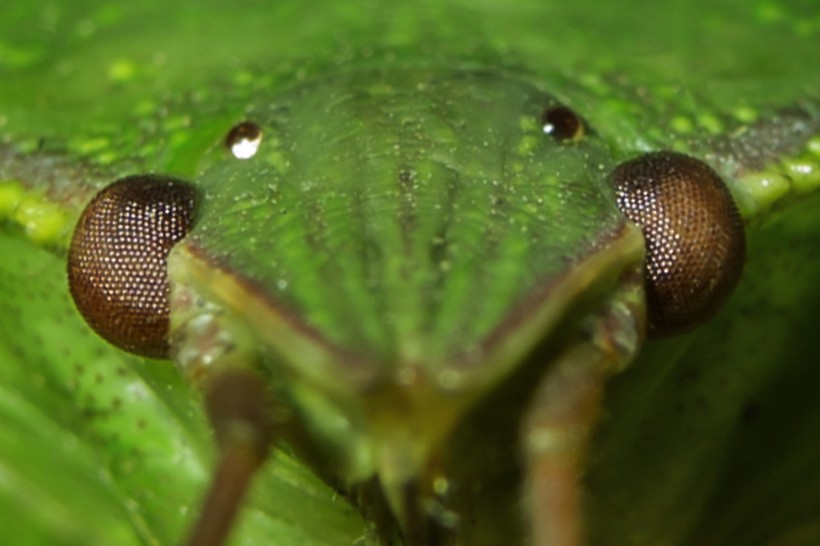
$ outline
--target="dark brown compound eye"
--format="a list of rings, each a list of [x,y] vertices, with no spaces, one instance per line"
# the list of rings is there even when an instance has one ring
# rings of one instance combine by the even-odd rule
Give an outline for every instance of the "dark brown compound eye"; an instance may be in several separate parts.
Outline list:
[[[543,113],[541,119],[542,129],[544,133],[552,137],[558,141],[576,141],[581,139],[584,135],[584,124],[581,118],[574,112],[570,109],[564,106],[556,106],[548,109]]]
[[[68,275],[70,291],[77,307],[91,327],[105,339],[123,349],[144,356],[164,359],[168,352],[169,289],[165,262],[173,245],[184,237],[192,224],[195,205],[195,190],[184,182],[167,177],[152,175],[139,175],[124,178],[101,190],[86,207],[78,222],[70,246],[68,260]]]
[[[657,337],[679,333],[697,326],[715,313],[733,290],[739,280],[745,258],[745,236],[740,214],[727,188],[717,173],[704,163],[686,155],[670,152],[658,152],[645,155],[617,166],[611,176],[617,192],[618,205],[627,217],[641,228],[647,244],[646,279],[649,331],[650,335]]]

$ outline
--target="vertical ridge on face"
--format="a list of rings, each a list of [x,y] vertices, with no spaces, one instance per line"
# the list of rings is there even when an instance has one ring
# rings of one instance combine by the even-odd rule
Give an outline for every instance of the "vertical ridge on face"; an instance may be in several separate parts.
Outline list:
[[[248,115],[265,130],[265,140],[253,159],[213,158],[200,183],[204,192],[202,219],[192,234],[192,242],[223,266],[266,288],[274,304],[314,329],[334,345],[364,352],[378,360],[432,363],[474,351],[514,307],[531,298],[572,263],[591,252],[624,222],[605,177],[610,163],[603,145],[593,137],[563,143],[543,133],[540,120],[545,109],[559,104],[552,97],[513,77],[473,71],[396,67],[385,70],[355,70],[295,88],[282,95],[261,98]]]

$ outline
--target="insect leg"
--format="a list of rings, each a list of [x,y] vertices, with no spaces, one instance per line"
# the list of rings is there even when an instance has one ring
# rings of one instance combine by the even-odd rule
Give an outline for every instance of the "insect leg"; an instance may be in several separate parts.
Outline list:
[[[526,495],[531,523],[531,545],[536,546],[581,546],[585,544],[582,525],[581,492],[580,479],[587,449],[601,409],[605,384],[609,378],[631,360],[638,346],[640,327],[636,325],[636,316],[631,305],[622,305],[616,302],[598,316],[593,317],[579,340],[568,347],[542,380],[536,391],[523,420],[522,437],[527,483]]]
[[[262,378],[248,368],[235,368],[223,371],[208,381],[205,394],[206,409],[220,449],[220,460],[214,473],[212,482],[197,521],[186,543],[190,546],[218,546],[224,543],[255,473],[265,462],[273,440],[273,427],[270,417],[271,404]]]

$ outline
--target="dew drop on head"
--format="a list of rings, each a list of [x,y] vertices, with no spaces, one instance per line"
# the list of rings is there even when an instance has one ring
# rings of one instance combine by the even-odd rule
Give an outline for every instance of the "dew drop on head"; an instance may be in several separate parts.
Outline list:
[[[257,153],[262,139],[262,129],[256,124],[249,121],[243,121],[232,128],[228,133],[225,139],[225,145],[237,159],[250,159]]]
[[[542,114],[541,123],[543,132],[558,141],[576,141],[581,139],[584,134],[584,128],[583,123],[579,116],[570,109],[564,106],[556,106],[548,109]]]

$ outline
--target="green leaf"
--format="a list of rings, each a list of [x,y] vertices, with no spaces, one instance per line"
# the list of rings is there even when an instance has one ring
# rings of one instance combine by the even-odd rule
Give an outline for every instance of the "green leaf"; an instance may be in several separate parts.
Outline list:
[[[193,392],[170,362],[142,361],[115,349],[96,337],[76,314],[66,289],[62,259],[5,233],[0,240],[0,285],[3,297],[0,301],[0,434],[0,527],[15,535],[16,544],[173,544],[183,536],[208,480],[215,456],[197,393]],[[257,486],[236,544],[351,544],[369,533],[358,512],[290,456],[278,451]]]

